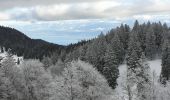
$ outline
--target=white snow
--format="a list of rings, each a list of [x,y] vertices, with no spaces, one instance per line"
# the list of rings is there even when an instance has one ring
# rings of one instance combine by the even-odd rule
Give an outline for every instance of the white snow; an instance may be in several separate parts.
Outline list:
[[[151,72],[155,71],[158,76],[160,75],[161,69],[161,60],[159,59],[155,59],[157,60],[149,61],[148,62],[148,63],[151,69]],[[119,69],[120,77],[123,77],[127,69],[127,65],[125,64],[123,64],[119,66]]]
[[[18,59],[19,59],[21,64],[22,61],[23,63],[23,57],[19,57],[16,55],[14,55],[12,56],[16,64]],[[2,60],[0,62],[1,63],[5,60],[7,56],[7,52],[1,53],[0,51],[0,58],[2,58]]]
[[[160,59],[156,59],[158,60],[148,61],[148,62],[150,66],[151,70],[151,72],[155,71],[156,75],[159,76],[160,76],[162,66],[161,68],[161,60]]]
[[[125,92],[125,87],[124,87],[126,83],[127,65],[125,64],[123,64],[119,66],[119,75],[120,75],[118,79],[117,78],[118,85],[116,89],[117,96],[117,100],[128,100],[127,97],[127,95],[124,95],[126,91]],[[161,68],[161,60],[159,59],[155,59],[157,60],[149,61],[148,62],[148,63],[150,67],[151,71],[151,73],[155,72],[156,73],[156,77],[159,77],[160,76]]]

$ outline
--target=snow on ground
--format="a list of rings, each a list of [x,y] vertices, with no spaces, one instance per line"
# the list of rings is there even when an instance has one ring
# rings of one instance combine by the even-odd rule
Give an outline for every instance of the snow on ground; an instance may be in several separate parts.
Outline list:
[[[158,60],[148,61],[148,62],[150,66],[151,70],[151,72],[155,71],[156,75],[159,76],[160,76],[162,66],[161,68],[161,60],[160,59],[156,59]]]
[[[0,51],[0,63],[1,63],[5,60],[7,56],[7,52],[6,52],[1,53]],[[20,64],[23,60],[23,57],[19,57],[16,55],[14,55],[12,56],[16,64],[19,58],[20,62]]]
[[[123,64],[119,66],[119,75],[120,75],[118,79],[117,78],[118,85],[116,89],[117,96],[118,94],[117,100],[128,100],[127,97],[127,95],[124,95],[126,91],[123,89],[126,87],[123,87],[127,85],[125,85],[126,83],[126,76],[127,72],[126,74],[127,70],[126,72],[127,68],[127,65],[125,64]],[[159,77],[161,72],[161,60],[159,59],[155,59],[157,60],[149,61],[148,60],[149,67],[150,65],[151,73],[155,72],[156,73],[156,77]]]
[[[161,60],[159,59],[155,59],[157,60],[149,61],[148,62],[148,63],[151,69],[151,72],[155,71],[158,76],[160,75],[161,69]],[[125,64],[123,64],[119,66],[119,69],[120,77],[123,77],[127,69],[127,65]]]

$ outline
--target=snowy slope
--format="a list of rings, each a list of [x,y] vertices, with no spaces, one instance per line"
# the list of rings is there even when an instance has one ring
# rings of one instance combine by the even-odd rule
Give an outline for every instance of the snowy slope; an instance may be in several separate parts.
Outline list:
[[[155,59],[157,60],[149,61],[148,62],[148,63],[151,69],[151,72],[155,71],[158,76],[160,75],[161,69],[161,60],[159,59]],[[127,66],[126,64],[122,64],[124,65],[120,65],[119,68],[120,77],[119,78],[123,77],[125,73]]]
[[[161,68],[161,60],[160,59],[156,59],[158,60],[148,61],[148,62],[150,66],[151,70],[152,73],[154,70],[157,75],[158,76],[160,76],[162,66]]]
[[[125,64],[123,64],[119,66],[119,71],[120,75],[118,79],[117,78],[118,85],[116,89],[117,96],[116,99],[119,100],[129,100],[126,98],[128,98],[126,94],[125,96],[126,93],[125,88],[127,88],[123,86],[126,86],[126,73],[127,75],[126,71],[127,73],[126,69],[127,71],[127,65]],[[148,65],[149,64],[151,71],[151,73],[155,72],[156,73],[156,77],[159,77],[161,70],[161,60],[160,59],[156,59],[158,60],[148,61]]]
[[[3,60],[0,60],[0,64],[1,63],[5,60],[7,56],[7,52],[1,53],[0,51],[0,59],[1,59]],[[16,55],[14,55],[12,56],[15,62],[17,62],[18,58],[19,59],[21,63],[23,61],[23,57],[19,57]]]

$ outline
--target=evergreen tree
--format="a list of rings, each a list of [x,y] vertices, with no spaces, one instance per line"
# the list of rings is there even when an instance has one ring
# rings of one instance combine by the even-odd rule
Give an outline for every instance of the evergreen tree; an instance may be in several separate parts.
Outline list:
[[[140,25],[139,24],[138,20],[136,20],[133,27],[132,31],[134,32],[138,32],[139,30]]]
[[[92,44],[91,43],[87,50],[86,56],[88,60],[88,62],[89,62],[93,65],[98,69],[98,71],[102,73],[104,65],[105,61],[104,63],[104,58],[107,46],[106,38],[105,37],[103,33],[101,33],[98,38],[93,41]]]
[[[156,42],[155,40],[157,47],[157,53],[160,54],[161,54],[161,50],[163,45],[162,43],[163,35],[163,28],[161,23],[159,22],[160,23],[155,23],[151,24],[153,25],[153,30],[156,38]]]
[[[141,58],[142,51],[141,46],[138,40],[137,34],[133,32],[133,33],[130,34],[130,39],[128,47],[126,61],[127,59],[127,65],[130,67],[134,67],[135,68],[136,67],[135,64],[136,61],[139,60],[140,56]]]
[[[127,60],[127,84],[128,92],[129,100],[131,100],[135,97],[132,95],[132,91],[136,91],[131,87],[134,87],[137,83],[138,82],[136,74],[137,74],[139,67],[139,61],[142,54],[142,49],[141,51],[140,42],[139,44],[137,34],[134,34],[137,32],[134,32],[130,34],[130,39],[128,48],[126,62]]]
[[[129,35],[131,30],[129,26],[126,24],[124,26],[125,31],[124,34],[124,38],[123,36],[124,40],[123,42],[122,40],[123,46],[124,44],[124,49],[127,49],[128,47]]]
[[[111,86],[114,90],[117,84],[117,79],[119,75],[118,64],[119,66],[119,60],[116,53],[115,52],[114,47],[113,49],[113,45],[109,44],[107,48],[107,50],[105,54],[105,63],[103,73],[108,82],[109,86]]]
[[[145,49],[146,35],[148,27],[150,27],[149,24],[151,22],[146,23],[148,24],[143,23],[145,24],[141,24],[138,30],[138,33],[139,41],[141,45],[141,49],[144,50]],[[146,28],[146,26],[147,26],[147,27]]]
[[[117,63],[116,62],[117,65],[122,63],[124,59],[125,53],[125,51],[123,45],[120,40],[118,34],[116,33],[114,37],[111,41],[111,45],[110,45],[114,52],[116,57]]]
[[[162,55],[162,68],[161,72],[160,81],[163,83],[161,84],[166,84],[166,80],[167,82],[170,78],[170,44],[169,40],[166,40],[164,44]]]
[[[109,85],[114,89],[116,87],[117,83],[117,79],[119,75],[119,71],[118,69],[119,63],[120,65],[123,61],[124,55],[124,51],[122,43],[121,43],[117,34],[117,32],[114,37],[111,41],[111,44],[109,44],[108,43],[107,48],[104,59],[105,62],[103,72],[104,75],[108,81]]]
[[[151,26],[146,34],[146,38],[145,47],[145,53],[147,58],[151,60],[153,60],[156,56],[157,47],[155,41],[156,39],[153,29],[152,30]]]
[[[144,53],[142,53],[140,58],[137,57],[137,53],[133,51],[132,56],[130,60],[129,58],[130,62],[134,62],[129,66],[128,65],[127,74],[127,78],[128,86],[127,86],[129,90],[127,91],[136,91],[137,95],[132,97],[129,98],[131,98],[138,97],[139,99],[140,100],[148,100],[150,99],[150,95],[148,94],[150,94],[151,80],[150,72],[150,68],[146,61],[146,59],[144,55]],[[137,88],[132,88],[135,87]]]
[[[126,25],[121,24],[121,26],[117,28],[115,34],[114,32],[114,36],[115,36],[116,33],[119,37],[119,39],[122,44],[124,49],[127,49],[129,36],[130,31],[130,27],[129,26],[125,24]],[[110,41],[113,39],[108,40]],[[114,37],[113,37],[113,38],[114,38]]]
[[[150,68],[146,60],[144,53],[143,53],[139,61],[138,62],[138,66],[139,64],[138,69],[136,74],[137,82],[137,86],[138,96],[139,100],[149,100],[150,98],[150,94],[149,96],[151,87],[151,81]]]

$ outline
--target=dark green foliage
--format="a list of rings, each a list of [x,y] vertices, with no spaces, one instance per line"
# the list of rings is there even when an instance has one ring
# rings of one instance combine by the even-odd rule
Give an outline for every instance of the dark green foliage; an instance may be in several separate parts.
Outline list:
[[[119,38],[118,34],[116,33],[114,37],[111,41],[111,47],[113,50],[115,54],[117,62],[116,65],[117,65],[121,64],[124,60],[125,56],[125,51],[122,43]]]
[[[160,54],[162,45],[163,33],[163,27],[161,23],[160,22],[158,23],[154,23],[153,26],[153,30],[156,37],[156,44],[158,48],[157,47],[157,52],[159,52]]]
[[[127,49],[128,45],[129,35],[130,31],[131,31],[129,26],[126,24],[125,25],[121,24],[121,26],[116,28],[117,29],[112,29],[108,32],[109,33],[105,35],[107,36],[105,36],[108,43],[110,43],[113,38],[114,38],[115,34],[117,34],[119,38],[119,39],[123,45],[123,48],[126,49]]]
[[[128,48],[127,55],[127,59],[126,57],[127,63],[127,65],[131,67],[134,67],[135,69],[136,65],[135,64],[138,59],[139,61],[140,56],[141,58],[142,51],[141,46],[139,41],[138,43],[138,38],[136,33],[131,33],[131,35]]]
[[[129,68],[132,69],[133,72],[135,68],[136,69],[138,67],[138,63],[137,63],[139,59],[139,58],[136,51],[133,50],[130,55],[131,56],[127,57],[127,60],[128,70]]]
[[[62,46],[55,44],[49,43],[42,40],[38,40],[32,39],[28,37],[22,33],[17,30],[16,30],[12,28],[4,27],[0,26],[0,42],[1,40],[0,44],[1,48],[4,47],[8,50],[9,48],[13,51],[10,52],[17,54],[19,56],[24,56],[24,58],[35,58],[42,59],[44,55],[49,55],[50,53],[55,51],[58,52],[63,48],[65,47],[63,46]]]
[[[104,62],[104,58],[107,47],[106,48],[107,43],[104,35],[102,34],[100,34],[98,38],[99,39],[94,40],[92,44],[91,44],[87,50],[86,57],[87,57],[87,61],[91,63],[95,67],[99,70],[98,71],[102,73],[105,61]]]
[[[145,45],[146,43],[145,48],[145,53],[148,59],[152,60],[157,57],[156,56],[157,47],[155,41],[156,43],[156,37],[152,28],[149,28],[149,29],[146,34],[146,41]]]
[[[103,70],[103,74],[107,80],[109,85],[110,85],[114,90],[117,84],[117,79],[119,75],[119,70],[118,69],[119,63],[117,62],[120,62],[115,51],[113,47],[113,43],[112,45],[108,45],[107,50],[105,54],[104,61],[105,59],[104,69]]]
[[[167,83],[165,82],[170,80],[170,44],[169,40],[166,40],[164,44],[162,56],[162,67],[161,74],[160,78],[162,83],[165,84]]]
[[[129,38],[130,28],[127,24],[123,25],[123,23],[120,27],[118,32],[117,33],[118,37],[119,35],[120,41],[123,45],[124,49],[127,49],[128,45]]]
[[[135,32],[139,33],[137,32],[140,30],[140,26],[138,20],[136,20],[133,27],[132,31]]]

